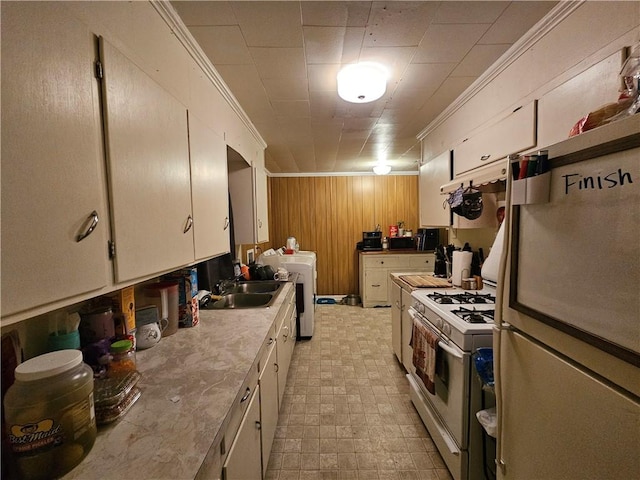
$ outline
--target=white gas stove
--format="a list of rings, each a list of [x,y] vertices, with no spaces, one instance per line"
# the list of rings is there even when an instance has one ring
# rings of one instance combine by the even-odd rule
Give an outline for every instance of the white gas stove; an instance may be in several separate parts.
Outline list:
[[[475,417],[475,413],[483,408],[482,386],[474,376],[472,356],[479,347],[492,347],[492,330],[496,296],[495,288],[486,285],[482,290],[464,290],[460,288],[419,289],[412,292],[413,303],[408,312],[415,323],[421,324],[438,337],[437,367],[434,382],[436,392],[430,392],[414,368],[409,372],[410,396],[450,472],[455,480],[484,480],[482,434],[481,427]]]
[[[415,312],[426,318],[437,331],[440,336],[455,343],[460,349],[466,352],[472,352],[474,346],[472,335],[491,334],[494,314],[496,293],[495,288],[485,285],[482,290],[465,290],[456,287],[441,289],[416,289],[412,294],[413,299],[412,308]]]

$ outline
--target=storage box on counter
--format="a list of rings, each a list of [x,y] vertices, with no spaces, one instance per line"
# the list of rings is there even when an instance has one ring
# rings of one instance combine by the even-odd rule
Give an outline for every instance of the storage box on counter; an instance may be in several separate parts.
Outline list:
[[[135,335],[136,328],[135,313],[135,300],[134,287],[130,286],[122,289],[113,296],[114,310],[117,313],[121,313],[123,318],[124,328],[124,333],[128,335]]]
[[[199,322],[199,305],[197,299],[198,286],[197,275],[197,267],[192,267],[179,270],[163,277],[163,279],[178,282],[179,322],[179,327],[195,327]]]

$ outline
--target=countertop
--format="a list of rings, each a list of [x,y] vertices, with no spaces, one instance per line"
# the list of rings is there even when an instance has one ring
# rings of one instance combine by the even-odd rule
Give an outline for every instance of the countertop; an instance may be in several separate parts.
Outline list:
[[[389,274],[393,282],[400,286],[403,289],[409,292],[420,289],[420,287],[414,287],[402,279],[401,276],[410,275],[433,275],[433,272],[397,272],[395,273],[391,273]]]
[[[117,479],[133,477],[139,479],[191,479],[195,477],[210,448],[220,442],[229,421],[228,417],[245,379],[251,370],[270,329],[293,284],[286,281],[274,304],[267,308],[228,310],[200,310],[200,323],[194,328],[182,328],[150,349],[137,352],[137,365],[142,377],[138,385],[143,393],[123,419],[113,425],[99,428],[97,439],[90,453],[65,479]]]

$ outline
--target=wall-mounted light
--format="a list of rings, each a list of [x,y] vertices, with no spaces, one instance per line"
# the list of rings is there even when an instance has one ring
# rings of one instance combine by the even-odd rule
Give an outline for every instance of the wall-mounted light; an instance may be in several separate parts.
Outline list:
[[[387,175],[391,170],[391,166],[387,164],[378,164],[373,167],[373,169],[374,173],[378,175]]]
[[[338,95],[346,101],[354,103],[365,103],[374,101],[383,96],[386,91],[386,85],[388,74],[385,68],[381,65],[371,62],[362,62],[355,64],[347,65],[337,74]]]

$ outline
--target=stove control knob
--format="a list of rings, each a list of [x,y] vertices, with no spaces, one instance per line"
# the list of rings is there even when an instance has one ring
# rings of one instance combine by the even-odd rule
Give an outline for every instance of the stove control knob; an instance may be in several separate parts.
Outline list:
[[[438,329],[442,330],[444,321],[440,317],[436,317],[436,325]]]
[[[450,336],[451,332],[451,326],[447,323],[445,323],[443,322],[442,330],[445,335]]]

